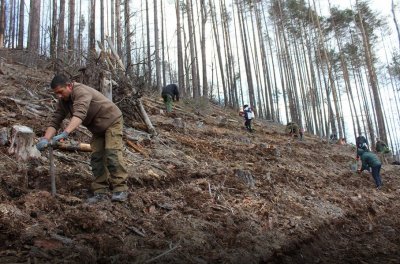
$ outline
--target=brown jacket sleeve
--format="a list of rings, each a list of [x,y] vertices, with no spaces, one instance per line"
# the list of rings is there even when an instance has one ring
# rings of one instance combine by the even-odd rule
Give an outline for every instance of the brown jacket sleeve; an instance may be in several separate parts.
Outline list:
[[[88,86],[78,83],[74,83],[72,93],[69,101],[65,101],[59,100],[59,107],[55,112],[52,119],[51,124],[54,128],[58,129],[63,119],[68,115],[74,116],[80,118],[82,121],[82,125],[86,126],[92,133],[102,133],[118,119],[122,114],[119,108],[111,101],[98,91]]]

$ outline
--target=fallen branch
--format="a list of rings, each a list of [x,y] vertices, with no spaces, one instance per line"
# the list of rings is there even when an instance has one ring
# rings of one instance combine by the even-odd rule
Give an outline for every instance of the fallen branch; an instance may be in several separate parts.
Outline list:
[[[136,151],[145,156],[145,157],[149,157],[149,154],[141,147],[137,144],[136,144],[133,142],[129,140],[127,140],[127,144],[131,147]]]
[[[155,257],[146,261],[145,262],[145,263],[149,263],[155,260],[156,260],[161,257],[167,254],[168,254],[173,251],[176,250],[176,249],[181,247],[178,243],[177,245],[170,249]]]
[[[131,226],[133,227],[129,226],[127,228],[140,236],[145,237],[146,237],[146,235],[143,231],[142,233],[138,228]]]

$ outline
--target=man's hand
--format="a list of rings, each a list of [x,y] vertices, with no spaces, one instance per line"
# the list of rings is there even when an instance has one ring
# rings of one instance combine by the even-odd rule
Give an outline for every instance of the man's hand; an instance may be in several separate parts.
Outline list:
[[[46,138],[41,138],[37,144],[36,143],[36,148],[40,151],[42,151],[48,146],[49,142]]]
[[[64,131],[63,132],[57,135],[52,138],[51,143],[53,145],[57,143],[59,141],[63,139],[66,139],[68,136],[68,132]]]

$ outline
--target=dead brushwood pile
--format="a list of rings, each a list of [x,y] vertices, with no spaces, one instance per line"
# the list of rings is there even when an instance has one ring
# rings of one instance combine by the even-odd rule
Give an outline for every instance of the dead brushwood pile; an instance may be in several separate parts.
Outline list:
[[[92,178],[89,165],[90,153],[54,151],[57,195],[51,196],[48,153],[44,151],[39,159],[19,163],[8,150],[7,140],[1,140],[0,157],[0,263],[400,263],[400,199],[400,174],[398,165],[384,165],[382,170],[383,190],[375,190],[372,176],[365,172],[360,175],[349,170],[356,151],[350,146],[333,145],[306,133],[304,141],[293,140],[286,136],[282,125],[255,119],[255,133],[248,133],[243,128],[243,120],[234,112],[214,105],[183,100],[176,105],[174,114],[164,115],[161,98],[144,96],[143,104],[158,135],[150,137],[142,123],[130,122],[124,131],[125,153],[129,174],[129,200],[125,203],[113,203],[106,201],[91,205],[85,203]],[[17,124],[32,128],[37,138],[43,135],[47,120],[56,103],[48,87],[53,73],[6,61],[2,62],[0,78],[0,130],[6,131]],[[82,126],[70,136],[79,142],[90,142],[90,133]]]

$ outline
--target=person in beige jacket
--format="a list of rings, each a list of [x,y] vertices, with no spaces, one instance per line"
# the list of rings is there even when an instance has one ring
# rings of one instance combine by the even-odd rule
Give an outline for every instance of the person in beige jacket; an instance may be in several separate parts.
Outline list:
[[[95,178],[91,185],[92,190],[94,195],[88,199],[89,204],[104,200],[108,198],[107,193],[111,188],[112,192],[112,201],[125,201],[128,197],[128,188],[126,183],[127,173],[122,155],[123,141],[122,142],[123,128],[123,119],[121,110],[111,101],[98,91],[88,86],[76,82],[72,82],[64,75],[56,75],[52,80],[50,85],[53,91],[58,96],[58,104],[44,135],[36,145],[39,150],[44,150],[48,145],[67,138],[67,136],[82,124],[87,127],[92,134],[91,149],[92,147],[91,163],[92,171]],[[56,135],[64,119],[70,117],[68,125],[64,128],[62,132]]]

